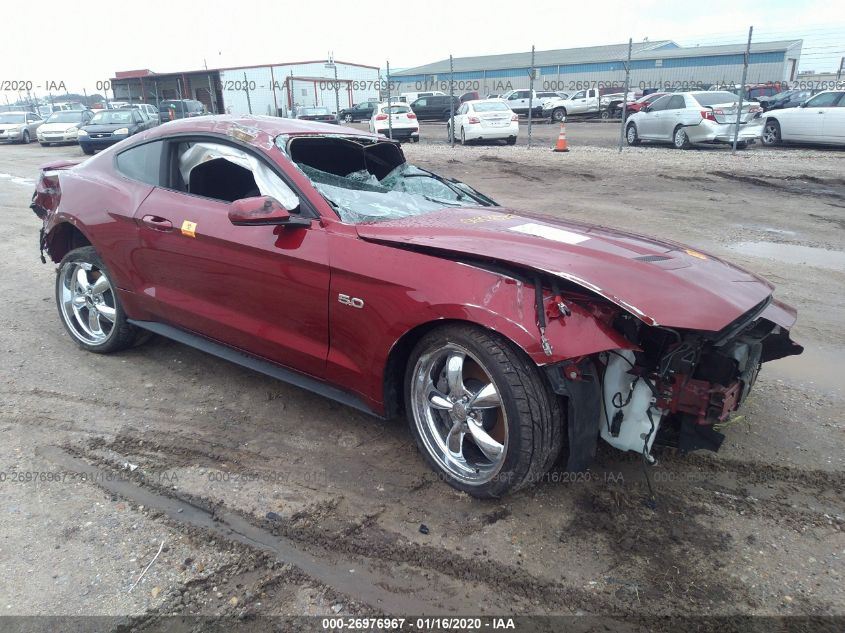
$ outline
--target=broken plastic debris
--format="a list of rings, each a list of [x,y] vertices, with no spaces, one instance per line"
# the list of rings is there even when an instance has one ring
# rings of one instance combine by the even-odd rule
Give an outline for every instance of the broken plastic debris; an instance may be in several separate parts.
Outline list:
[[[420,524],[419,529],[420,534],[428,535],[430,531],[429,530],[428,526],[424,524]]]
[[[139,465],[128,463],[130,462],[124,462],[123,465],[123,469],[126,470],[133,471],[137,469]]]

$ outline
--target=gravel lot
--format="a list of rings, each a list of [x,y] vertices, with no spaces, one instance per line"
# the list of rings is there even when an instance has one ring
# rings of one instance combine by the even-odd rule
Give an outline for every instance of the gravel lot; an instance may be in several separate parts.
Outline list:
[[[683,458],[664,450],[653,474],[658,495],[657,509],[646,507],[643,475],[637,459],[604,449],[589,477],[569,482],[557,471],[546,482],[498,502],[477,501],[436,481],[417,454],[402,422],[378,420],[163,339],[112,357],[88,354],[73,346],[59,323],[53,298],[54,267],[38,261],[37,221],[28,206],[40,162],[82,155],[78,147],[0,146],[0,235],[6,251],[0,285],[1,390],[0,488],[0,607],[5,615],[147,615],[149,624],[166,614],[510,614],[602,614],[613,631],[655,615],[845,615],[845,395],[841,371],[845,317],[845,171],[842,151],[749,149],[733,157],[722,148],[683,152],[657,147],[614,150],[614,128],[588,123],[567,126],[573,151],[559,155],[544,147],[404,145],[409,161],[464,180],[506,205],[600,223],[689,243],[752,269],[777,284],[777,296],[800,309],[794,336],[807,347],[805,355],[769,363],[718,455],[698,454]]]

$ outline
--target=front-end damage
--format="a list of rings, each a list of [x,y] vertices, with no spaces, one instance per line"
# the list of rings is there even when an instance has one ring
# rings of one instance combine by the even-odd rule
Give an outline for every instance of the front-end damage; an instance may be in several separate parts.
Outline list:
[[[725,437],[719,430],[746,400],[764,362],[802,353],[803,348],[790,339],[788,329],[794,323],[795,313],[787,306],[773,301],[771,296],[717,332],[678,329],[648,324],[648,320],[617,307],[612,317],[597,314],[597,318],[603,318],[631,344],[630,348],[608,350],[589,356],[546,365],[545,369],[553,390],[568,400],[569,470],[578,471],[587,467],[595,454],[597,436],[619,450],[641,453],[650,463],[652,447],[656,444],[678,448],[682,452],[704,449],[718,451]],[[546,318],[567,318],[555,307],[556,297],[544,301]]]

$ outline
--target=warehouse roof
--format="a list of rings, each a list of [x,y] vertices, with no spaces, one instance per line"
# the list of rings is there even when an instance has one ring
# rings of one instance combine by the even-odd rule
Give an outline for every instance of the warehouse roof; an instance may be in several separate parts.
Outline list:
[[[610,45],[539,51],[535,51],[535,66],[539,67],[551,65],[574,64],[625,60],[628,52],[628,43]],[[746,44],[735,44],[711,46],[681,47],[671,40],[660,40],[634,43],[632,47],[632,59],[648,59],[744,53]],[[523,68],[531,66],[531,52],[526,52],[504,54],[453,58],[454,73],[471,71],[494,70],[512,68]],[[436,62],[391,73],[391,76],[399,77],[408,75],[449,73],[450,67],[449,58]],[[801,40],[787,40],[783,41],[752,43],[751,52],[781,51],[801,44]]]

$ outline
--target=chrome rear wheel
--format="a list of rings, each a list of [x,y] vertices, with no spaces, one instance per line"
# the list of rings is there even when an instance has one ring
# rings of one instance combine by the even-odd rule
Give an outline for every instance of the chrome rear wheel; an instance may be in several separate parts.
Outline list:
[[[110,281],[105,273],[86,262],[68,262],[60,270],[60,297],[59,308],[70,333],[83,343],[90,345],[100,345],[106,343],[114,328],[116,317],[116,308],[114,292]]]

